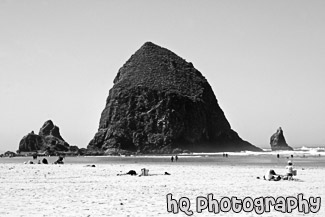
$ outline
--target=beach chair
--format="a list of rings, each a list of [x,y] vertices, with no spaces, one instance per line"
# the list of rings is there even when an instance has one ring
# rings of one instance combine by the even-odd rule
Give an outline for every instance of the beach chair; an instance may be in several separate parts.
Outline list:
[[[141,176],[148,176],[148,174],[149,170],[145,168],[144,168],[142,169],[141,170]]]

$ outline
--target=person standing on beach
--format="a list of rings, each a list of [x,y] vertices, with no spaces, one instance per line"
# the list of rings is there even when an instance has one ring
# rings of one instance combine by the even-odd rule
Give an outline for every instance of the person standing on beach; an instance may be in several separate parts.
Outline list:
[[[175,159],[176,163],[178,160],[178,156],[176,154]]]
[[[174,161],[174,157],[172,155],[171,160],[172,163]]]

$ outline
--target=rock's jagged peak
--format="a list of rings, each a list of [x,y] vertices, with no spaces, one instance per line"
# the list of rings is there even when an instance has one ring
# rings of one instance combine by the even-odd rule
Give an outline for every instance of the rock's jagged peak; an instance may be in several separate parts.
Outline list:
[[[183,59],[168,49],[158,46],[151,42],[146,42],[140,49],[135,52],[119,71],[114,81],[114,87],[125,90],[140,87],[159,90],[166,92],[174,92],[183,95],[195,96],[203,92],[202,84],[207,83],[206,79],[202,75],[198,70],[194,68],[192,63],[187,62]]]
[[[178,59],[185,61],[184,59],[183,59],[173,52],[167,49],[155,44],[151,42],[146,42],[135,52],[136,53],[132,56],[140,54],[144,54],[148,56],[152,56],[151,55],[158,57],[157,56],[161,55],[165,55],[173,59],[175,58]]]
[[[19,144],[19,151],[28,151],[26,152],[44,150],[48,148],[59,151],[67,151],[69,147],[69,144],[62,138],[60,134],[59,127],[55,126],[53,122],[51,120],[47,120],[42,126],[39,131],[39,135],[35,134],[34,131],[33,131],[27,135],[22,138]]]
[[[176,54],[172,51],[166,48],[160,46],[151,42],[146,42],[135,52],[134,56],[135,55],[138,53],[140,53],[145,54],[149,56],[152,55],[156,56],[161,55],[165,55],[169,57],[170,58],[174,59],[178,59],[185,62],[187,61],[185,60]]]
[[[161,47],[157,45],[150,41],[148,41],[144,43],[142,47],[146,46],[153,47],[157,47],[161,48]]]
[[[147,42],[145,42],[141,47],[139,50],[142,50],[140,49],[144,50],[159,49],[166,49],[149,41]]]
[[[40,135],[49,135],[50,132],[54,127],[55,126],[51,120],[47,120],[40,129],[39,134]]]
[[[293,150],[293,148],[288,145],[285,139],[282,128],[280,127],[279,127],[276,132],[271,136],[270,141],[271,149],[274,150]]]
[[[42,136],[53,136],[58,138],[64,141],[64,140],[60,134],[59,127],[58,127],[55,125],[54,124],[51,120],[47,120],[40,129],[39,131],[39,135]]]

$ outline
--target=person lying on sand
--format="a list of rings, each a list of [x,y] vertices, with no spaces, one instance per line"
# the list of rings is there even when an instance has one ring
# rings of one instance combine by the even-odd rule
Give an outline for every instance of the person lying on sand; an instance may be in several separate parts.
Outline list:
[[[277,181],[281,180],[281,175],[277,175],[274,170],[269,170],[265,176],[263,176],[265,180],[270,181]]]
[[[137,175],[136,171],[132,170],[131,170],[125,174],[117,174],[117,176],[128,175],[134,176]],[[163,174],[162,175],[172,175],[170,173],[166,172]],[[153,174],[150,176],[155,175],[160,175],[162,174]],[[139,176],[141,176],[140,174]]]
[[[136,171],[132,170],[130,170],[130,171],[124,174],[117,174],[118,176],[125,175],[129,175],[134,176],[132,175],[137,175]]]
[[[94,165],[87,165],[84,167],[97,167]]]
[[[125,174],[129,175],[137,175],[136,171],[132,170],[131,170],[127,173]]]

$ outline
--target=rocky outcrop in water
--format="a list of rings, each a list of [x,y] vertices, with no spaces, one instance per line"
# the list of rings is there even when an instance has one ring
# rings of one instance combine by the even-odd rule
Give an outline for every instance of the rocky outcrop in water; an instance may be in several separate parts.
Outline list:
[[[260,151],[260,149],[241,139],[235,131],[231,129],[230,125],[221,109],[211,88],[207,81],[198,70],[194,68],[193,64],[186,61],[167,49],[158,46],[148,41],[120,68],[114,81],[114,86],[109,92],[105,107],[101,115],[98,131],[88,145],[88,150],[102,150],[109,154],[120,154],[133,152],[138,153],[167,153],[187,151],[202,151],[206,152],[225,151],[240,151],[245,150]]]
[[[285,150],[292,150],[294,149],[287,144],[283,134],[283,131],[281,127],[279,127],[276,132],[276,133],[273,134],[270,139],[270,143],[272,151]]]
[[[27,135],[23,137],[19,144],[19,152],[30,152],[39,151],[41,151],[39,150],[51,152],[50,153],[58,151],[69,151],[70,145],[61,137],[59,129],[57,126],[55,126],[51,120],[47,120],[43,125],[40,130],[38,135],[33,132],[33,131]]]

